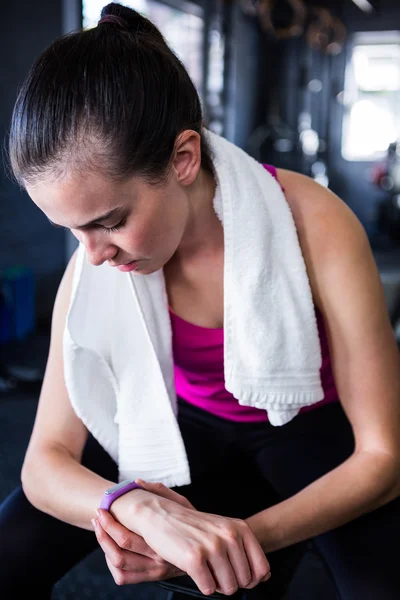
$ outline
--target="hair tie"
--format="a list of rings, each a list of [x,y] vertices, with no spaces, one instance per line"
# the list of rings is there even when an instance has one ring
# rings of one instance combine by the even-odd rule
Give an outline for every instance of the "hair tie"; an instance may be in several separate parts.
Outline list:
[[[104,23],[111,23],[115,25],[117,25],[123,29],[128,29],[129,25],[127,21],[121,17],[120,17],[116,15],[109,14],[104,16],[98,21],[97,26]]]

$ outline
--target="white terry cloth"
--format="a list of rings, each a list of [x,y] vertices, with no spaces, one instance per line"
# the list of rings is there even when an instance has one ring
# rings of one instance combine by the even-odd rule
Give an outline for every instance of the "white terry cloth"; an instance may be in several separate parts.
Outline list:
[[[321,354],[316,318],[309,282],[292,215],[280,186],[264,167],[242,150],[218,135],[207,131],[217,183],[214,208],[224,227],[224,365],[226,389],[242,404],[267,410],[271,425],[283,425],[295,417],[301,408],[322,400],[324,396],[320,378]],[[139,477],[151,481],[160,481],[170,487],[190,484],[190,472],[185,449],[178,425],[173,366],[171,329],[163,270],[147,275],[120,272],[106,264],[94,268],[88,261],[84,248],[80,245],[74,277],[73,291],[64,334],[65,381],[73,407],[86,426],[119,465],[119,480]]]

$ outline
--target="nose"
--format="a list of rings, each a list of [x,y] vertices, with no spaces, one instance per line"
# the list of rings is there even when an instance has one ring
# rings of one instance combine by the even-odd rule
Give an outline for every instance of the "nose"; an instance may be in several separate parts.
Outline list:
[[[101,266],[105,262],[113,259],[117,255],[118,251],[115,245],[111,244],[105,240],[101,240],[96,239],[96,236],[92,236],[89,234],[83,234],[83,236],[81,232],[82,241],[86,249],[87,255],[90,262],[93,266]]]

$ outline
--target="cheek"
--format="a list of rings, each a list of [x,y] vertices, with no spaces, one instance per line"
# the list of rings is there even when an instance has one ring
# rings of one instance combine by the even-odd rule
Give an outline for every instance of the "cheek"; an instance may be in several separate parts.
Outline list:
[[[126,229],[122,234],[123,240],[121,238],[121,243],[128,243],[131,247],[140,248],[147,247],[153,244],[163,227],[162,219],[160,219],[158,215],[152,215],[141,219],[137,219],[134,224],[134,226]]]
[[[123,250],[127,252],[135,254],[142,249],[148,244],[148,236],[143,229],[139,230],[136,226],[135,229],[128,229],[122,233],[118,234],[114,237],[115,244]]]
[[[120,233],[115,240],[116,244],[122,249],[132,255],[137,254],[149,255],[158,250],[158,252],[164,249],[168,251],[178,243],[182,235],[182,227],[180,223],[180,214],[174,211],[168,211],[160,208],[144,215],[142,219],[136,218],[134,227],[128,225],[125,231]]]

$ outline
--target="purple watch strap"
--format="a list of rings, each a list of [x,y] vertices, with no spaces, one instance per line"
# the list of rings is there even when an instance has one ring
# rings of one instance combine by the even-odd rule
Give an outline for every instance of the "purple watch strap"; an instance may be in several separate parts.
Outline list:
[[[134,481],[129,480],[125,480],[109,489],[105,492],[103,496],[100,504],[100,508],[108,511],[110,508],[112,503],[118,498],[128,492],[135,489],[143,489],[139,484]]]

